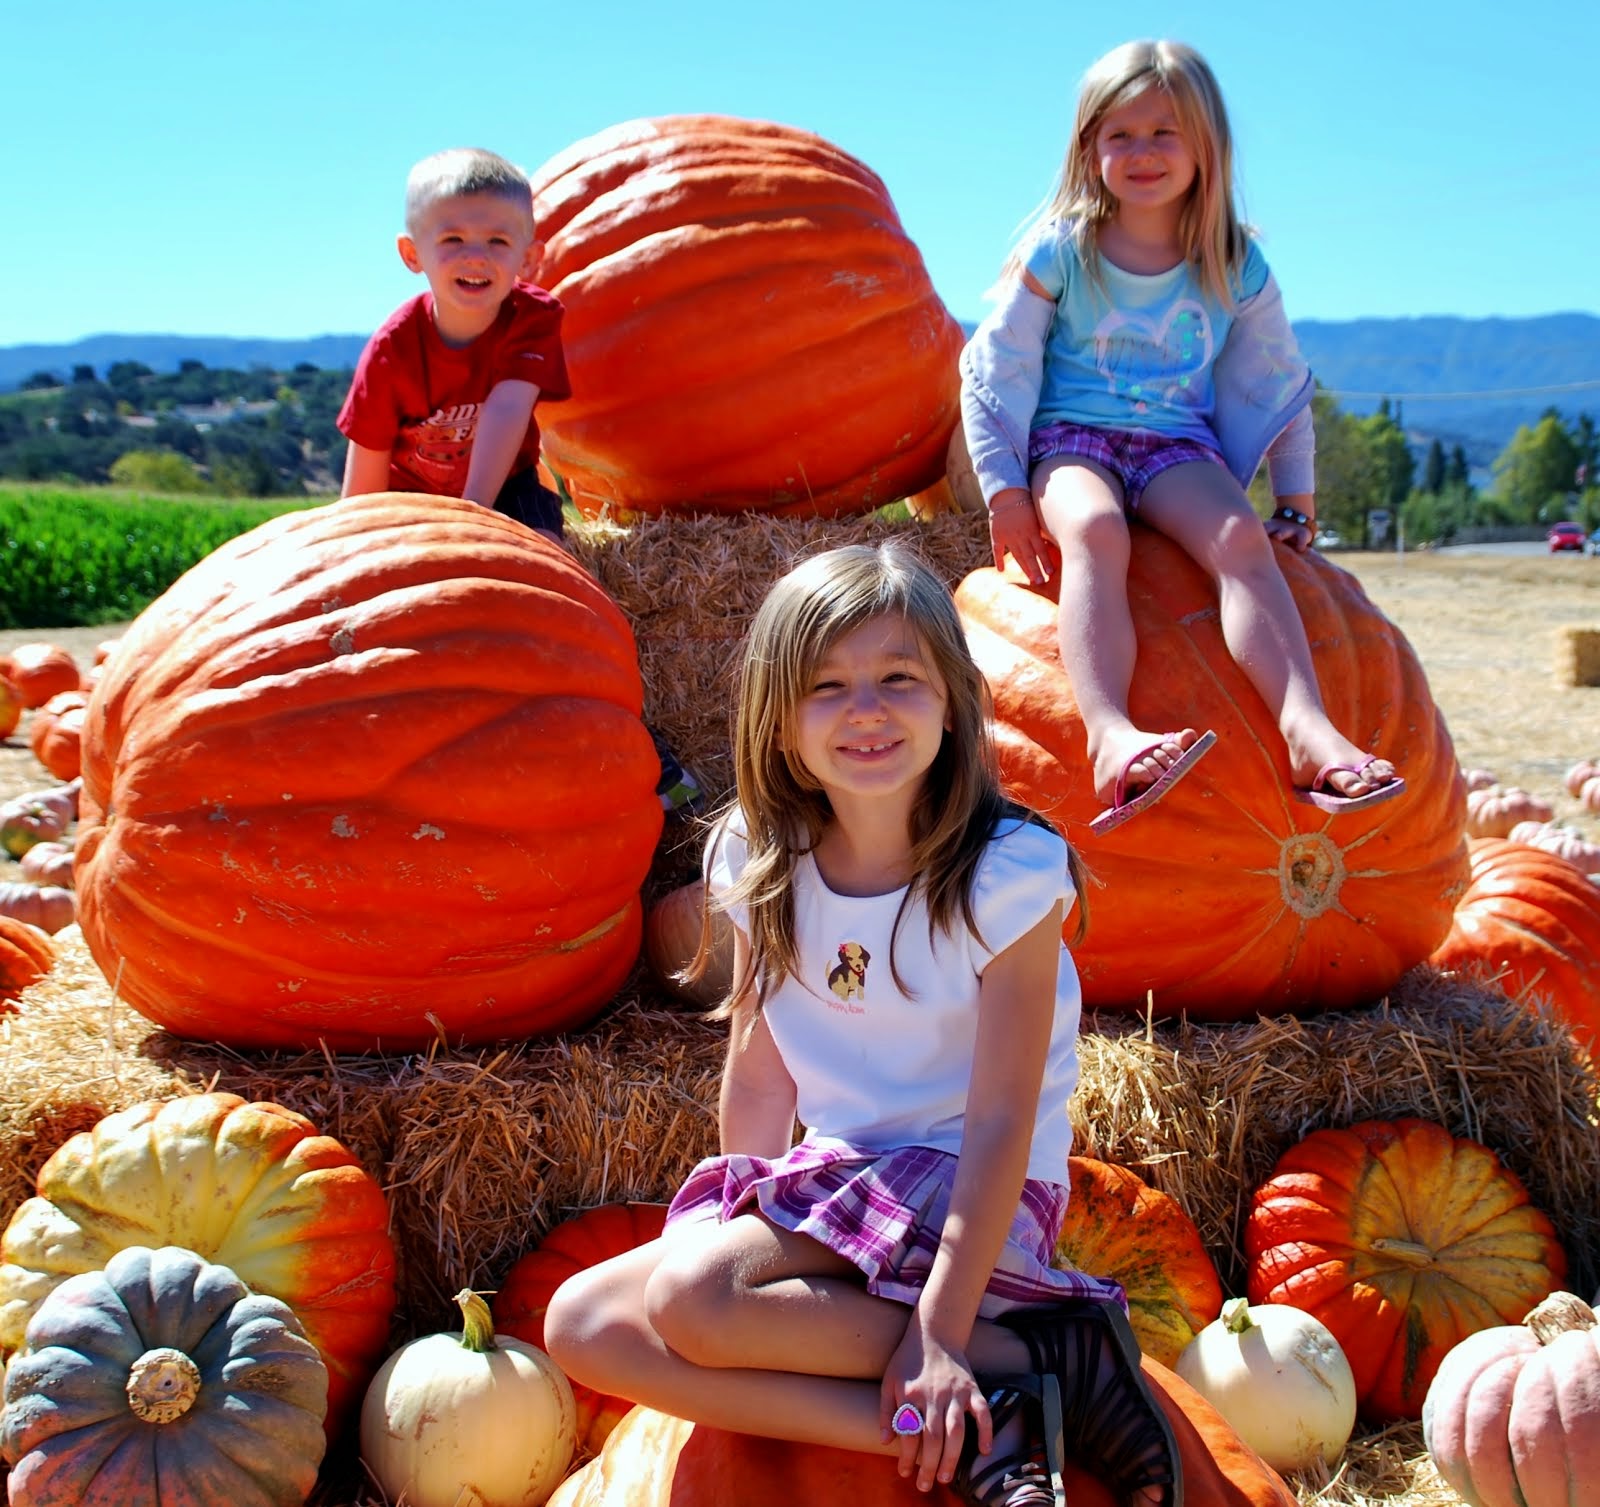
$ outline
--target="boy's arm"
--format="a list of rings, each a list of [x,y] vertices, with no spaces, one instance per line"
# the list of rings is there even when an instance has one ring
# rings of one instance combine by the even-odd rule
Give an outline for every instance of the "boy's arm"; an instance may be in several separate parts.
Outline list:
[[[540,388],[531,382],[502,379],[490,392],[479,413],[463,496],[491,509],[508,477],[526,432]]]
[[[341,496],[348,497],[388,491],[392,452],[388,450],[373,450],[348,441]]]

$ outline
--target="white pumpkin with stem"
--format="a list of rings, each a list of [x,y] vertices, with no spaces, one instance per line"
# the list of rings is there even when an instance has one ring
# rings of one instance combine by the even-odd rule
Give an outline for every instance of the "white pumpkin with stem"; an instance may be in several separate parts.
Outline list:
[[[365,1395],[360,1424],[361,1451],[365,1463],[387,1495],[415,1507],[540,1507],[566,1474],[574,1448],[577,1412],[565,1373],[540,1349],[512,1337],[495,1337],[488,1305],[470,1289],[455,1295],[463,1316],[463,1332],[428,1335],[403,1346],[381,1367]]]
[[[1214,1406],[1248,1445],[1278,1471],[1300,1471],[1318,1460],[1331,1465],[1347,1445],[1356,1420],[1356,1387],[1349,1361],[1334,1335],[1317,1318],[1287,1304],[1250,1304],[1242,1296],[1225,1302],[1219,1318],[1197,1334],[1179,1355],[1174,1370]]]

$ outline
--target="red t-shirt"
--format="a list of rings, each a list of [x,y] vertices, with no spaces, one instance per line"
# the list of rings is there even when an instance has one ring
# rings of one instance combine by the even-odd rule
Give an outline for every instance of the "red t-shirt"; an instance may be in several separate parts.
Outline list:
[[[553,295],[529,283],[516,283],[491,327],[466,347],[446,346],[434,325],[431,293],[424,293],[402,305],[372,336],[362,354],[336,425],[346,437],[364,448],[391,451],[390,489],[459,497],[465,484],[480,407],[501,380],[523,380],[538,386],[538,401],[563,399],[570,393],[560,339],[562,305]],[[532,417],[510,474],[536,464],[540,446],[538,425]]]

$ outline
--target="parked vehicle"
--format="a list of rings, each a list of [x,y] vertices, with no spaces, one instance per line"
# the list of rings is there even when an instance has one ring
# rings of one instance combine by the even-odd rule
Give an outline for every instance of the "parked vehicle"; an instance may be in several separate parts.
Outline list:
[[[1551,526],[1547,535],[1548,552],[1572,551],[1583,552],[1587,539],[1585,531],[1579,524],[1572,522],[1558,522]]]
[[[1336,549],[1342,547],[1344,543],[1342,536],[1335,530],[1330,529],[1316,531],[1313,542],[1315,547],[1319,549]]]

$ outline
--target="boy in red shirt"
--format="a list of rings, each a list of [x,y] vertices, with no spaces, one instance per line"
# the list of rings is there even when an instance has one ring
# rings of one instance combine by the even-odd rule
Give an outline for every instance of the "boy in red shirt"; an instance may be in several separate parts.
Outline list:
[[[393,490],[462,497],[504,513],[562,543],[561,500],[538,479],[539,437],[534,404],[570,395],[559,334],[563,308],[555,297],[532,282],[544,248],[535,236],[531,186],[519,168],[491,152],[462,148],[436,153],[413,166],[405,190],[405,230],[396,241],[404,265],[427,278],[428,290],[402,305],[376,332],[363,351],[336,424],[348,441],[342,496]],[[689,812],[700,802],[700,786],[652,730],[663,771],[657,794],[668,811]]]
[[[396,242],[404,265],[427,278],[428,290],[400,307],[371,338],[360,359],[337,425],[349,440],[342,495],[398,490],[464,497],[496,509],[561,540],[560,500],[538,480],[539,432],[533,417],[535,401],[564,399],[570,393],[560,342],[561,304],[532,281],[543,249],[534,232],[531,189],[525,174],[501,157],[476,149],[451,149],[423,159],[410,171],[405,196],[405,229]]]

